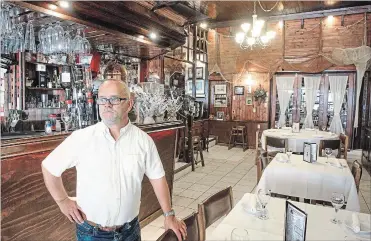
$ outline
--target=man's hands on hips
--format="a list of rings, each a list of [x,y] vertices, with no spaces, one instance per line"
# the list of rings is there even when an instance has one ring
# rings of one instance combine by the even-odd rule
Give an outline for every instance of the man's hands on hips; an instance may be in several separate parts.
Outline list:
[[[72,222],[80,223],[81,224],[84,222],[85,216],[82,211],[80,207],[77,204],[74,197],[68,197],[67,198],[57,203],[62,213]]]
[[[181,241],[186,238],[187,234],[187,229],[185,223],[174,216],[167,216],[169,217],[165,217],[165,223],[164,221],[165,230],[172,229],[177,236],[179,241]]]

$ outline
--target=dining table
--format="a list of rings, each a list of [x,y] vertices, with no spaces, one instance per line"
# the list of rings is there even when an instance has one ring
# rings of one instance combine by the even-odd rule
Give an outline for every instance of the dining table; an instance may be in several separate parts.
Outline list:
[[[269,219],[265,220],[260,219],[257,214],[251,213],[248,208],[253,198],[257,200],[256,194],[250,193],[246,193],[242,198],[214,229],[206,236],[206,240],[237,240],[232,238],[232,232],[237,229],[246,231],[246,237],[238,240],[284,240],[286,203],[285,199],[271,197],[266,207]],[[371,215],[340,209],[337,215],[337,219],[342,223],[335,224],[331,222],[335,214],[335,209],[331,207],[321,206],[299,202],[289,201],[307,214],[306,240],[370,240],[370,229]],[[353,212],[357,215],[361,228],[360,232],[356,233],[351,229]]]
[[[319,144],[321,140],[339,140],[339,135],[330,132],[322,131],[315,129],[302,129],[298,132],[293,132],[290,127],[284,127],[281,129],[272,129],[264,130],[261,137],[262,147],[265,151],[266,147],[266,137],[271,137],[287,139],[288,140],[287,147],[289,149],[293,152],[299,153],[303,153],[303,147],[306,142]],[[275,150],[273,147],[271,150]]]
[[[331,197],[332,193],[342,193],[345,197],[346,205],[345,209],[353,211],[359,211],[360,207],[356,184],[350,169],[345,159],[330,158],[324,157],[318,157],[317,162],[307,162],[303,160],[303,155],[296,155],[294,154],[289,157],[286,153],[278,153],[264,170],[255,190],[257,191],[261,189],[265,191],[270,190],[272,193],[301,198],[314,200],[331,202]]]

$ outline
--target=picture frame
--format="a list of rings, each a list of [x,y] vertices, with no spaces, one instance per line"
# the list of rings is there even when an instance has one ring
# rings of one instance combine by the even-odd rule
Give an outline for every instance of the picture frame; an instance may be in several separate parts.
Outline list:
[[[192,79],[193,77],[193,69],[192,68],[188,68],[188,79]]]
[[[216,120],[224,120],[224,111],[218,111],[216,114]]]
[[[243,86],[234,86],[234,95],[244,95],[244,93],[245,87]]]
[[[302,210],[290,202],[286,201],[285,217],[284,230],[284,240],[287,241],[296,240],[301,241],[305,241],[306,239],[307,223],[307,213]]]
[[[252,89],[251,85],[248,85],[247,88],[247,93],[250,94],[252,93]]]
[[[246,105],[250,105],[249,106],[253,105],[253,96],[251,95],[247,95],[246,98]]]
[[[227,107],[228,103],[227,99],[227,95],[225,94],[221,94],[223,95],[214,95],[214,107]]]
[[[214,93],[215,95],[226,94],[227,90],[227,85],[225,84],[217,84],[219,85],[215,85],[214,88]]]
[[[203,67],[196,67],[196,79],[203,79],[204,77],[203,78],[204,74],[203,76],[204,70],[203,72]]]
[[[196,97],[205,97],[205,80],[201,79],[202,80],[196,80]],[[189,80],[187,81],[186,94],[191,95],[192,95],[192,80]]]

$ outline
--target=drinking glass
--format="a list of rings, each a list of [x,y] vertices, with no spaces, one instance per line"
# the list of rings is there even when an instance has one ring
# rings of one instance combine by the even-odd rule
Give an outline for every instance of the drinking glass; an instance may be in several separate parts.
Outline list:
[[[249,238],[247,230],[239,228],[234,228],[231,233],[231,240],[241,241],[245,241],[249,240]]]
[[[46,54],[46,31],[44,27],[44,25],[42,25],[40,31],[38,33],[38,38],[40,45],[39,43],[40,48],[39,46],[39,51],[44,54]]]
[[[55,36],[55,53],[62,53],[64,45],[64,31],[59,21],[56,24],[55,28],[54,26],[55,34],[54,32]]]
[[[70,113],[67,111],[63,112],[61,114],[61,119],[65,126],[65,132],[68,132],[69,125],[71,124],[72,120],[72,118],[71,113]]]
[[[258,194],[257,196],[260,203],[262,207],[262,211],[260,213],[259,218],[263,220],[265,220],[269,219],[268,215],[267,214],[266,205],[267,205],[269,201],[271,196],[271,192],[270,190],[266,191],[262,189],[260,189],[258,190]]]
[[[73,45],[74,47],[73,52],[76,54],[80,54],[84,53],[83,41],[83,37],[82,39],[80,32],[82,30],[78,29],[77,28],[77,32],[75,37],[73,41]]]
[[[288,149],[287,149],[286,153],[288,157],[290,163],[291,160],[291,158],[292,152],[293,152],[291,148],[290,148]]]
[[[53,28],[51,23],[49,23],[47,29],[45,31],[45,54],[52,54],[53,52]]]
[[[321,129],[323,130],[321,131],[326,131],[327,127],[328,126],[323,125]]]
[[[331,222],[335,224],[341,224],[341,221],[337,219],[337,214],[339,209],[344,205],[345,199],[344,195],[339,193],[332,193],[331,202],[333,206],[335,209],[335,214],[333,219],[331,219]]]
[[[73,50],[72,42],[73,44],[72,38],[70,33],[71,32],[67,30],[65,31],[64,42],[64,52],[67,54],[71,54]]]
[[[327,163],[328,161],[329,156],[332,154],[332,149],[330,148],[325,148],[325,154],[327,157]]]
[[[88,40],[85,35],[85,31],[83,31],[83,41],[82,39],[84,53],[89,54],[90,54],[91,46]]]

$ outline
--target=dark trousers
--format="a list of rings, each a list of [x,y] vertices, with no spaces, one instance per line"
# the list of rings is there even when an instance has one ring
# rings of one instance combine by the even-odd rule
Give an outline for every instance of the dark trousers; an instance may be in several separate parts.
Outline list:
[[[115,231],[104,231],[85,222],[82,224],[76,224],[76,235],[78,241],[141,241],[141,237],[140,228],[138,220],[138,216],[130,222],[126,223],[120,228]]]

